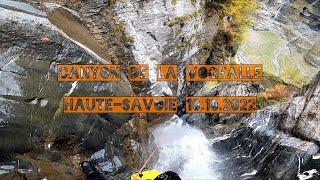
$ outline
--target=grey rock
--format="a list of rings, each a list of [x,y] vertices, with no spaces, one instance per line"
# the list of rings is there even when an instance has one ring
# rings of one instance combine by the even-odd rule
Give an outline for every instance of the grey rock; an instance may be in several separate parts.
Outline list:
[[[320,149],[318,145],[319,142],[318,137],[319,132],[318,125],[318,111],[314,110],[319,109],[318,96],[320,73],[319,73],[310,84],[301,91],[300,95],[285,103],[273,106],[267,107],[246,118],[244,116],[242,127],[232,131],[228,136],[220,137],[212,140],[213,150],[222,155],[218,167],[218,171],[223,179],[232,179],[247,176],[253,179],[263,179],[266,177],[273,179],[291,179],[307,177],[314,178],[318,177],[317,173],[320,169],[317,156]],[[232,173],[229,173],[229,169],[232,169]],[[311,112],[314,116],[310,117]]]
[[[46,140],[47,134],[49,134],[49,140],[54,140],[56,138],[75,136],[78,142],[82,144],[84,148],[96,147],[107,140],[107,134],[113,133],[124,122],[129,121],[130,115],[111,115],[106,118],[96,115],[82,115],[78,116],[65,114],[61,113],[61,102],[63,95],[70,93],[74,95],[132,95],[133,93],[130,84],[126,83],[126,79],[118,83],[79,83],[71,93],[72,83],[57,82],[57,73],[54,69],[56,63],[101,63],[98,59],[60,33],[46,18],[30,15],[1,8],[0,19],[0,25],[2,30],[6,30],[0,32],[1,41],[0,72],[0,93],[1,97],[0,114],[1,123],[0,130],[1,137],[0,152],[13,152],[29,150],[36,144]],[[48,37],[51,42],[45,43],[40,40],[44,37]],[[118,122],[113,125],[112,122]]]

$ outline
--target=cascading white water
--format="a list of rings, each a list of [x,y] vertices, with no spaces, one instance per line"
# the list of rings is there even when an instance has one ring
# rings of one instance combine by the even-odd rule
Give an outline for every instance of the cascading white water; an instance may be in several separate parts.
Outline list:
[[[215,155],[213,151],[210,150],[210,143],[202,131],[196,128],[184,123],[182,119],[175,115],[167,122],[159,126],[153,130],[153,134],[155,138],[155,142],[158,146],[158,157],[157,161],[152,163],[151,167],[156,169],[162,172],[169,171],[173,171],[179,174],[182,179],[215,179],[214,164]]]

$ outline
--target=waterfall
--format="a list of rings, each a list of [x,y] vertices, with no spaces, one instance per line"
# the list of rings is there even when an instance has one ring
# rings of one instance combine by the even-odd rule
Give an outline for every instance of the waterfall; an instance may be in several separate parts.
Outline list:
[[[155,138],[155,142],[158,146],[158,151],[157,153],[158,157],[156,161],[151,164],[151,167],[161,172],[169,171],[173,171],[179,174],[182,179],[215,179],[214,165],[215,153],[211,150],[209,141],[201,130],[195,128],[190,125],[184,123],[178,116],[174,115],[170,120],[161,125],[157,127],[153,130],[153,134]]]

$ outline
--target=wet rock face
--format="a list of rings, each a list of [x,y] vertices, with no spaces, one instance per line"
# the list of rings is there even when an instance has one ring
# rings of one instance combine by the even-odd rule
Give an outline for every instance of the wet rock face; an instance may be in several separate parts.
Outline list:
[[[300,168],[312,159],[313,155],[319,151],[319,147],[313,143],[307,142],[282,134],[278,134],[273,131],[258,131],[251,128],[241,128],[231,133],[229,137],[223,140],[218,140],[212,144],[215,151],[221,154],[221,160],[217,165],[222,177],[227,177],[223,179],[233,179],[237,177],[244,177],[252,179],[263,179],[266,177],[273,179],[294,179],[297,175]],[[319,168],[317,165],[312,168]],[[232,173],[230,173],[230,169],[232,169]]]
[[[319,29],[310,24],[320,24],[319,19],[314,17],[319,17],[319,11],[318,2],[310,0],[311,1],[303,1],[305,0],[297,1],[269,0],[271,1],[260,1],[260,10],[256,19],[255,28],[259,29],[272,30],[281,34],[288,38],[295,39],[292,44],[300,50],[306,50],[310,49],[310,53],[312,48],[317,45],[319,40],[316,38],[319,33]],[[318,64],[316,56],[315,58],[314,65]],[[299,34],[304,36],[299,37]],[[313,53],[319,53],[314,51]]]
[[[189,114],[184,114],[180,117],[187,122],[201,129],[205,132],[208,137],[213,138],[221,136],[229,133],[233,130],[239,128],[250,114],[242,113],[233,114],[225,113],[227,114],[221,113],[217,114],[217,113],[210,114],[200,113],[194,113]],[[253,96],[262,91],[263,91],[263,86],[259,84],[255,83],[233,82],[221,82],[223,83],[218,83],[211,85],[208,83],[204,85],[201,89],[194,94],[196,96]]]
[[[201,8],[200,1],[196,1],[193,5],[191,1],[176,1],[176,2],[156,0],[157,1],[125,1],[116,3],[114,9],[120,21],[122,21],[126,27],[127,33],[133,37],[134,41],[132,50],[136,61],[143,63],[149,62],[154,64],[157,63],[168,63],[184,61],[191,57],[193,55],[198,52],[197,41],[201,41],[201,37],[199,34],[204,31],[204,15],[200,12]],[[181,47],[187,42],[191,44],[185,44],[187,48]]]
[[[49,27],[50,23],[46,19],[7,10],[2,8],[1,11],[1,27],[4,31],[1,32],[1,81],[1,108],[2,126],[1,131],[3,139],[1,146],[1,150],[11,151],[20,148],[27,149],[33,146],[34,142],[38,141],[35,131],[41,136],[45,134],[49,127],[48,125],[58,107],[61,97],[71,89],[71,84],[60,84],[56,82],[55,74],[51,75],[49,68],[52,62],[63,62],[90,61],[91,57],[82,50],[65,38],[60,35],[57,31],[52,31]],[[40,39],[44,37],[52,38],[51,42],[45,43]],[[8,143],[10,141],[18,143],[16,144]],[[44,124],[44,128],[39,128]]]
[[[185,89],[185,82],[183,81],[184,65],[189,63],[205,63],[210,53],[203,49],[205,42],[210,45],[217,30],[217,17],[207,18],[204,12],[203,1],[199,0],[195,1],[168,1],[157,0],[155,1],[117,1],[113,9],[116,15],[116,19],[125,26],[125,33],[134,40],[130,49],[133,55],[133,60],[138,63],[149,64],[150,72],[150,77],[149,79],[152,84],[148,93],[153,95],[166,94],[173,95],[188,94]],[[179,86],[177,83],[155,82],[156,78],[156,64],[179,64]]]
[[[302,179],[307,177],[317,179],[320,168],[319,163],[319,140],[318,136],[319,132],[318,124],[319,120],[319,111],[314,111],[320,107],[318,101],[319,95],[318,90],[320,86],[319,82],[320,76],[319,72],[310,85],[303,89],[300,95],[294,98],[289,102],[265,108],[247,118],[242,118],[243,123],[242,127],[232,131],[230,134],[219,137],[213,140],[213,149],[223,156],[217,166],[221,176],[227,179],[232,179],[236,177],[244,177],[256,179],[263,179],[266,177],[273,179]],[[234,169],[231,176],[228,169]]]
[[[80,153],[80,157],[84,158],[81,153],[85,151],[93,152],[103,150],[105,155],[97,159],[91,158],[87,160],[89,166],[99,167],[97,171],[104,177],[120,176],[126,177],[133,167],[137,167],[145,156],[144,152],[149,136],[147,131],[146,118],[140,116],[120,115],[68,115],[63,113],[62,104],[62,97],[67,94],[72,95],[112,95],[121,96],[134,94],[131,86],[126,79],[118,83],[61,83],[56,80],[56,67],[58,63],[83,64],[96,64],[108,62],[124,64],[146,62],[151,66],[157,63],[165,63],[170,64],[181,62],[179,69],[183,70],[184,62],[205,62],[209,52],[201,52],[202,41],[206,39],[210,42],[215,32],[215,19],[210,18],[208,27],[204,21],[204,16],[201,12],[200,0],[195,3],[180,1],[176,4],[169,1],[158,1],[154,3],[147,1],[118,2],[115,4],[110,1],[90,1],[86,2],[78,1],[59,1],[60,5],[41,2],[37,4],[48,12],[49,21],[45,15],[23,9],[19,12],[13,11],[17,7],[11,8],[1,8],[0,17],[0,52],[0,136],[0,153],[24,152],[32,150],[36,147],[43,148],[49,151],[65,151],[69,154]],[[177,94],[178,89],[180,94],[184,94],[184,90],[176,84],[158,83],[141,91],[146,94]],[[78,29],[82,37],[77,37],[73,30]],[[149,82],[154,82],[154,75]],[[61,23],[62,20],[67,20],[65,24]]]
[[[263,179],[268,176],[274,179],[293,179],[297,176],[306,176],[313,173],[312,169],[320,171],[318,157],[320,136],[319,131],[319,76],[296,97],[287,103],[263,109],[254,115],[242,114],[229,115],[195,114],[186,115],[183,109],[185,96],[190,95],[215,96],[222,95],[255,95],[264,88],[254,83],[188,83],[183,81],[183,67],[188,63],[225,63],[229,57],[220,56],[222,52],[232,48],[227,44],[228,38],[216,41],[225,35],[217,30],[218,17],[205,17],[200,0],[196,1],[181,0],[175,1],[165,0],[143,1],[125,0],[113,1],[104,0],[84,1],[55,1],[61,5],[49,3],[39,3],[49,14],[50,21],[40,12],[22,13],[0,7],[0,174],[8,174],[8,178],[13,178],[12,169],[19,169],[12,159],[4,161],[1,155],[11,152],[25,152],[37,148],[46,150],[38,155],[22,156],[27,162],[23,162],[21,170],[32,171],[32,177],[38,178],[47,173],[38,174],[37,167],[43,167],[41,156],[45,155],[46,166],[52,166],[51,162],[63,164],[63,166],[48,170],[53,178],[56,173],[76,175],[81,174],[78,169],[79,163],[87,178],[112,178],[125,179],[142,164],[147,155],[149,135],[146,116],[142,114],[133,116],[112,114],[104,115],[72,115],[62,114],[62,95],[134,95],[132,85],[137,93],[155,95],[178,95],[181,118],[187,122],[201,128],[209,138],[213,138],[212,148],[221,155],[221,161],[217,162],[219,177],[227,179],[244,178]],[[302,59],[314,68],[309,71],[312,75],[318,65],[318,38],[314,44],[318,34],[317,22],[318,12],[316,8],[319,3],[302,2],[313,7],[295,7],[297,1],[262,1],[262,10],[258,15],[255,30],[271,30],[285,37],[298,37],[291,44],[295,48],[302,52]],[[155,83],[153,75],[148,83],[141,85],[130,84],[123,75],[123,81],[115,83],[60,83],[56,81],[56,63],[67,63],[80,64],[91,63],[98,64],[109,60],[113,63],[123,64],[136,63],[149,64],[153,73],[155,64],[179,64],[179,73],[181,81],[177,83]],[[302,12],[299,21],[294,21],[290,12]],[[66,28],[66,37],[59,28]],[[264,6],[269,7],[272,11],[263,11]],[[62,20],[68,20],[68,25],[58,22]],[[293,30],[285,28],[292,25],[297,29]],[[214,50],[206,49],[214,43]],[[87,50],[84,46],[91,48],[95,53]],[[72,32],[75,28],[82,33]],[[78,43],[89,43],[82,46]],[[239,62],[247,62],[240,58]],[[78,38],[76,43],[72,38]],[[61,156],[61,152],[68,154]],[[218,137],[230,133],[223,137]]]
[[[275,75],[289,84],[293,84],[300,87],[309,83],[318,72],[320,63],[319,38],[319,28],[319,2],[310,0],[311,1],[299,0],[294,1],[280,0],[271,0],[265,1],[263,0],[258,2],[258,6],[257,14],[254,19],[254,26],[248,30],[248,37],[239,49],[236,56],[238,61],[244,63],[260,63],[264,64],[264,71]]]
[[[100,64],[101,60],[76,44],[62,33],[45,18],[1,8],[0,17],[0,47],[1,51],[0,60],[0,153],[26,152],[40,146],[50,150],[51,148],[75,153],[104,146],[104,143],[111,144],[117,150],[118,160],[125,164],[129,153],[125,150],[131,151],[132,157],[135,153],[130,144],[126,144],[127,138],[136,139],[138,146],[148,139],[147,126],[142,123],[147,121],[138,117],[131,117],[131,115],[121,115],[115,114],[103,116],[99,115],[69,115],[63,113],[62,100],[63,95],[111,95],[126,96],[134,94],[124,76],[122,82],[110,83],[65,83],[57,82],[57,76],[56,67],[57,63],[68,64]],[[138,157],[130,163],[135,163],[139,161]],[[140,133],[135,129],[140,127]],[[130,119],[132,126],[128,125]]]
[[[298,97],[294,98],[293,101],[302,100],[300,102],[300,106],[295,106],[292,110],[297,113],[293,114],[288,113],[288,117],[291,117],[290,123],[291,121],[293,126],[292,130],[296,135],[304,139],[309,139],[307,140],[313,141],[319,144],[320,140],[320,123],[320,114],[319,110],[320,106],[320,73],[318,73],[316,77],[314,79],[308,86],[307,90],[303,92],[306,95],[302,96],[303,99],[301,100],[301,97]]]
[[[205,16],[201,1],[175,1],[177,2],[157,0],[158,1],[102,1],[67,3],[68,6],[78,11],[86,26],[92,31],[94,35],[106,48],[111,50],[117,58],[115,62],[122,64],[134,63],[149,64],[150,72],[150,81],[152,86],[148,85],[144,88],[140,88],[140,93],[159,94],[177,94],[182,93],[182,86],[177,87],[177,83],[170,84],[165,82],[155,83],[156,78],[155,70],[156,64],[173,64],[180,63],[179,71],[183,71],[184,64],[191,63],[205,62],[207,57],[209,56],[209,52],[203,51],[203,41],[211,42],[216,31],[216,18],[210,18],[204,23]]]
[[[103,47],[108,52],[113,63],[126,65],[139,63],[144,64],[149,64],[150,72],[149,82],[145,83],[135,82],[131,82],[132,88],[135,93],[143,95],[179,95],[179,107],[183,107],[183,101],[186,95],[194,95],[203,85],[203,83],[195,83],[191,86],[185,82],[183,75],[185,64],[192,63],[205,63],[210,55],[211,47],[217,31],[218,15],[214,15],[211,17],[206,17],[204,6],[204,1],[200,0],[194,1],[172,1],[168,0],[164,1],[160,0],[154,1],[98,1],[55,1],[56,4],[43,2],[43,7],[47,8],[49,12],[57,8],[62,6],[75,14],[84,26],[90,30],[95,38]],[[155,64],[176,64],[179,63],[179,82],[155,82]],[[214,56],[209,59],[211,63],[222,63],[224,58],[220,58],[218,62]]]

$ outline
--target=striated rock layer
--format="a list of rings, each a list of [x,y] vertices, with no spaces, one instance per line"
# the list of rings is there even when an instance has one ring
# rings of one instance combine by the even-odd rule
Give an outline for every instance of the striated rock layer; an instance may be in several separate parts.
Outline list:
[[[319,144],[320,138],[319,117],[320,73],[294,97],[283,103],[261,109],[255,114],[185,114],[184,105],[185,96],[200,95],[204,96],[233,95],[256,95],[279,84],[289,87],[286,83],[298,85],[306,84],[305,79],[287,80],[280,81],[266,76],[263,83],[219,82],[197,83],[184,81],[184,66],[189,63],[214,64],[228,63],[238,47],[232,47],[231,38],[222,28],[227,22],[232,24],[232,18],[225,17],[213,8],[211,14],[205,8],[205,0],[155,0],[151,1],[125,0],[95,0],[91,1],[59,0],[31,2],[33,6],[25,3],[6,0],[0,3],[0,176],[9,179],[17,177],[34,179],[45,178],[59,179],[64,178],[83,178],[126,179],[133,172],[138,170],[151,151],[154,143],[147,126],[169,120],[170,116],[138,114],[134,115],[114,114],[69,115],[63,113],[62,96],[67,95],[100,95],[109,96],[154,95],[177,95],[179,99],[179,110],[178,114],[191,131],[196,127],[202,130],[206,135],[196,129],[196,134],[201,135],[202,144],[209,145],[203,152],[217,155],[214,172],[217,179],[276,179],[317,178],[319,170]],[[318,71],[318,2],[284,1],[261,1],[254,27],[250,30],[248,39],[236,54],[240,63],[250,63],[246,50],[252,50],[257,47],[266,53],[258,57],[270,58],[272,64],[265,63],[276,77],[282,76],[279,68],[279,58],[292,57],[291,49],[304,65],[300,67],[298,61],[283,62],[306,70],[304,75],[311,79]],[[129,64],[148,64],[151,70],[149,81],[144,83],[129,82],[126,76],[127,68],[122,69],[122,82],[108,83],[93,82],[89,83],[61,83],[56,80],[56,63],[83,64],[104,64],[109,63],[120,64],[125,67]],[[155,64],[179,64],[179,81],[167,83],[155,81]],[[289,76],[299,75],[294,68]],[[167,159],[165,151],[158,158]],[[263,42],[265,46],[259,46],[256,42]],[[207,157],[199,156],[208,163]],[[301,13],[298,17],[292,16]]]
[[[36,178],[64,177],[69,176],[73,178],[80,174],[79,163],[87,158],[89,152],[105,148],[109,149],[104,155],[106,156],[105,163],[110,162],[109,168],[104,168],[103,163],[99,170],[102,174],[106,172],[124,171],[142,162],[143,150],[149,139],[147,128],[145,114],[138,114],[134,116],[123,114],[111,114],[107,115],[91,114],[64,114],[62,97],[66,95],[87,96],[93,95],[114,96],[127,96],[135,95],[124,74],[120,82],[104,83],[97,82],[87,83],[75,82],[71,83],[57,82],[57,74],[56,67],[57,63],[70,64],[91,64],[110,63],[109,54],[95,48],[94,42],[91,42],[94,47],[88,46],[82,42],[95,41],[89,32],[77,21],[70,20],[74,28],[79,27],[78,29],[86,39],[76,41],[69,31],[65,32],[54,25],[46,18],[23,12],[14,11],[9,8],[0,8],[0,47],[1,51],[0,59],[0,163],[1,174],[14,173],[13,169],[25,171],[21,176],[27,172],[26,176]],[[65,168],[54,167],[54,170],[46,168],[51,163],[60,163],[61,167],[65,166]],[[13,155],[17,158],[7,156],[15,153],[30,152],[32,149],[32,153]],[[26,168],[22,165],[21,158],[26,162]],[[15,175],[9,174],[8,178]]]

